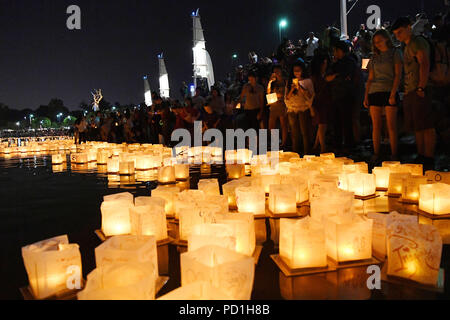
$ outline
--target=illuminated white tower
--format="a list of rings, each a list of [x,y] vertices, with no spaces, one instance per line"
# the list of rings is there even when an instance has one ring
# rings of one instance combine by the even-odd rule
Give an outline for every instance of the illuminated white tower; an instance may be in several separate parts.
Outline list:
[[[192,12],[193,24],[193,52],[194,80],[194,84],[197,88],[197,79],[206,79],[208,84],[208,89],[215,84],[214,74],[212,62],[209,54],[206,48],[206,43],[202,27],[198,8],[196,12]]]
[[[150,85],[148,81],[148,77],[146,76],[143,77],[144,83],[144,91],[145,103],[147,107],[150,107],[152,104],[152,96],[150,88]]]
[[[166,68],[165,61],[163,56],[163,52],[162,54],[158,55],[159,63],[159,78],[160,90],[160,94],[162,98],[169,98],[170,96],[170,91],[168,73]]]

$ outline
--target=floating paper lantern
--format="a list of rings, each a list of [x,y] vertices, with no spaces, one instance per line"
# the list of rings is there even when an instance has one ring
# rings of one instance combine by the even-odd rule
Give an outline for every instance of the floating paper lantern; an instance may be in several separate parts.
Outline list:
[[[214,300],[231,300],[231,298],[225,294],[219,289],[214,287],[210,283],[203,281],[199,281],[181,287],[157,299],[159,300],[178,301],[182,300],[185,301],[198,301],[205,300],[209,301]]]
[[[146,264],[131,262],[126,263],[114,263],[105,265],[102,267],[97,268],[88,275],[85,289],[78,294],[78,300],[155,300],[155,279],[153,273],[149,271]]]
[[[313,200],[310,200],[310,216],[314,219],[319,222],[324,222],[325,218],[336,216],[347,217],[354,217],[354,194],[351,192],[343,191],[336,188],[333,192],[328,193],[323,196],[314,198]]]
[[[282,175],[281,178],[281,184],[286,184],[293,185],[296,191],[296,200],[297,204],[300,204],[305,202],[309,200],[308,178],[300,175],[292,174],[288,174],[290,175]]]
[[[329,194],[333,193],[337,190],[339,183],[339,179],[337,176],[325,175],[317,175],[309,179],[309,198],[311,202],[316,198],[327,196]]]
[[[56,154],[52,155],[52,164],[55,165],[64,163],[65,161],[66,156],[62,154]]]
[[[119,159],[114,157],[115,158],[108,159],[107,162],[107,169],[108,173],[119,173],[120,169],[120,163]]]
[[[364,260],[372,258],[372,230],[373,220],[360,216],[356,216],[352,219],[337,217],[330,217],[325,220],[326,239],[328,256],[337,262],[343,262],[360,260]]]
[[[348,191],[354,192],[355,196],[364,197],[374,195],[376,191],[375,176],[371,174],[363,173],[354,173],[347,175],[348,187]]]
[[[232,227],[228,225],[224,224],[200,224],[194,226],[190,235],[188,238],[188,251],[194,251],[202,247],[212,245],[218,246],[232,250],[236,250],[236,236],[234,235],[234,231]]]
[[[387,190],[389,185],[390,168],[388,167],[375,167],[372,172],[375,176],[376,184],[376,188],[380,190]]]
[[[226,164],[226,168],[227,174],[229,179],[239,179],[245,176],[245,164]]]
[[[161,198],[165,200],[165,212],[167,216],[174,216],[175,214],[175,209],[174,205],[176,194],[180,193],[180,189],[179,187],[171,186],[170,187],[166,186],[160,186],[153,190],[152,191],[152,197],[156,197]]]
[[[87,153],[88,158],[88,162],[97,162],[97,150],[95,149],[91,150],[90,149]]]
[[[320,154],[321,159],[322,158],[329,159],[335,159],[335,154],[333,153],[322,153],[324,154]]]
[[[122,175],[133,175],[135,172],[134,161],[127,161],[123,162],[120,162],[119,165],[119,174]]]
[[[175,170],[173,166],[163,166],[165,167],[160,167],[158,170],[158,182],[164,184],[174,183],[176,182],[175,175]]]
[[[436,286],[441,262],[442,248],[442,239],[436,227],[429,225],[423,225],[416,223],[395,222],[389,226],[387,247],[388,251],[388,267],[387,274],[393,276],[404,278],[427,285]]]
[[[110,236],[130,234],[131,230],[130,218],[130,214],[129,210],[133,207],[133,204],[127,201],[104,201],[101,206],[102,220],[102,230],[106,237]]]
[[[131,262],[143,264],[149,273],[153,276],[155,281],[158,276],[158,266],[157,255],[156,238],[153,236],[146,236],[122,235],[112,237],[96,248],[95,253],[96,264],[97,268],[110,264],[119,263],[127,263]]]
[[[395,168],[399,167],[401,165],[400,161],[385,161],[383,162],[382,163],[382,167]]]
[[[297,202],[297,198],[296,189],[294,185],[283,185],[270,185],[269,206],[269,210],[274,214],[278,214],[297,213],[297,208],[296,204]]]
[[[411,173],[392,173],[391,171],[389,179],[388,195],[393,196],[398,196],[402,194],[403,180],[411,177]]]
[[[198,182],[198,190],[202,190],[205,194],[206,196],[215,195],[220,195],[220,191],[219,186],[218,179],[203,179]]]
[[[443,183],[450,184],[450,172],[445,172],[431,171],[427,171],[425,174],[425,175],[430,183],[434,183],[438,182]]]
[[[214,223],[216,214],[221,213],[221,207],[217,205],[210,203],[202,203],[201,206],[199,204],[191,203],[190,205],[183,208],[179,214],[179,224],[180,240],[187,241],[191,233],[194,226],[199,224],[210,223]]]
[[[244,213],[252,213],[255,215],[261,215],[265,214],[265,192],[263,188],[259,187],[255,187],[239,187],[235,189],[236,197],[236,201],[239,212]]]
[[[412,174],[410,175],[414,175],[423,176],[423,164],[402,164],[401,166],[404,171],[404,172],[408,172]]]
[[[434,184],[424,184],[419,186],[420,192],[419,205],[419,209],[428,213],[436,215],[443,215],[450,214],[450,185],[442,183],[438,183]]]
[[[421,176],[413,175],[403,180],[402,189],[402,201],[405,202],[414,203],[418,203],[419,199],[419,186],[422,185],[427,184],[427,178],[423,176]]]
[[[236,240],[236,246],[234,250],[239,253],[249,256],[252,256],[255,250],[256,244],[256,235],[254,215],[251,213],[243,213],[235,214],[228,213],[224,214],[220,214],[216,216],[217,223],[223,224],[228,226],[232,228],[233,232],[233,236]]]
[[[417,223],[418,219],[416,215],[410,215],[398,214],[397,212],[393,212],[389,214],[375,213],[368,213],[367,216],[368,218],[373,220],[372,245],[374,254],[379,257],[383,259],[387,256],[387,231],[391,224],[398,221],[408,223]]]
[[[97,164],[107,164],[107,162],[110,156],[110,152],[106,150],[98,150],[97,155]]]
[[[74,275],[69,272],[71,267],[78,267],[78,277],[82,277],[81,268],[82,268],[80,251],[77,244],[69,244],[67,235],[64,235],[35,243],[22,248],[22,255],[29,281],[30,286],[34,296],[38,299],[44,299],[67,290],[67,284],[71,281],[70,277]]]
[[[74,153],[76,154],[71,154],[71,163],[80,164],[84,164],[89,162],[87,153]]]
[[[216,246],[206,246],[195,251],[183,253],[180,257],[181,267],[181,281],[183,286],[200,281],[204,281],[209,283],[213,286],[219,288],[232,299],[243,300],[249,300],[252,294],[255,267],[253,258]]]
[[[280,235],[279,248],[281,257],[291,269],[307,268],[326,267],[327,265],[327,250],[325,238],[325,231],[323,225],[308,217],[301,219],[280,219]]]
[[[236,153],[236,157],[238,165],[239,164],[250,164],[250,163],[252,156],[252,151],[248,149],[238,149]]]
[[[274,172],[263,172],[259,175],[257,177],[253,182],[252,180],[252,185],[259,186],[263,188],[266,194],[270,194],[270,185],[280,184],[281,182],[281,176],[280,174],[273,171]]]
[[[146,236],[155,236],[157,241],[161,241],[168,238],[167,226],[165,210],[165,200],[160,198],[150,198],[145,200],[145,205],[132,207],[130,209],[131,234],[139,236],[145,235]]]
[[[176,180],[185,180],[189,179],[190,174],[189,169],[189,165],[187,164],[175,164],[174,167],[175,172],[175,176]]]
[[[103,199],[105,202],[108,201],[123,201],[128,202],[131,204],[135,203],[134,202],[134,195],[128,192],[123,192],[125,193],[120,193],[104,196]]]

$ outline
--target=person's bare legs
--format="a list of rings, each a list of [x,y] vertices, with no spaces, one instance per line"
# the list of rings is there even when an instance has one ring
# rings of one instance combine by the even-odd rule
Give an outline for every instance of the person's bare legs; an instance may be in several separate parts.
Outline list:
[[[325,139],[327,130],[327,125],[325,124],[319,124],[318,128],[318,132],[317,134],[321,148],[321,153],[325,153],[326,151],[326,143]]]
[[[381,138],[382,112],[382,107],[370,106],[370,112],[372,120],[373,129],[372,134],[374,153],[377,156],[381,155],[380,154],[380,142]]]
[[[385,107],[386,113],[387,125],[389,136],[392,155],[392,156],[397,157],[398,153],[398,141],[397,120],[397,107],[391,106],[387,106]]]
[[[435,153],[436,139],[436,132],[434,128],[430,128],[432,129],[427,129],[423,131],[424,143],[424,153],[425,157],[430,158],[434,158]]]
[[[284,114],[280,116],[280,123],[282,134],[282,143],[284,147],[286,147],[288,139],[288,122],[286,114]]]

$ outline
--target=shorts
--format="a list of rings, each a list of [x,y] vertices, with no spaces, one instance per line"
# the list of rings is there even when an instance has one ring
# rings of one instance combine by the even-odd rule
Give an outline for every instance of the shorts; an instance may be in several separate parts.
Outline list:
[[[425,92],[425,97],[423,98],[419,97],[415,91],[409,93],[404,96],[403,104],[404,112],[404,117],[405,125],[407,129],[415,132],[434,128],[434,117],[432,107],[432,102],[431,93],[428,87]]]
[[[370,106],[383,107],[387,106],[391,106],[389,102],[390,92],[376,92],[368,95],[369,105]],[[399,96],[397,92],[396,97],[396,104],[393,106],[398,106],[399,100]]]

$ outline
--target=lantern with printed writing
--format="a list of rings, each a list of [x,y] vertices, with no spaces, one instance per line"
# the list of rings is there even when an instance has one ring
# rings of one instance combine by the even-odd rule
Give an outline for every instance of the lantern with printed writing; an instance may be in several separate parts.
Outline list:
[[[35,243],[22,248],[22,255],[29,281],[30,287],[36,299],[44,299],[67,290],[69,283],[75,285],[81,285],[82,271],[81,257],[78,244],[69,244],[67,235],[64,235]]]
[[[224,293],[219,289],[212,286],[209,282],[203,281],[197,281],[199,282],[194,282],[176,289],[165,295],[157,299],[158,300],[178,301],[183,300],[191,301],[208,300],[208,301],[215,300],[231,300],[231,298]]]
[[[279,185],[270,185],[269,206],[269,210],[274,214],[278,214],[297,213],[297,208],[296,204],[297,196],[296,189],[294,185],[290,185],[288,184],[284,185],[279,184]]]
[[[280,256],[291,269],[324,267],[327,266],[327,251],[325,237],[325,231],[323,225],[308,217],[301,219],[280,219],[280,240],[279,244],[280,252]]]
[[[130,214],[129,210],[133,207],[133,203],[128,201],[120,200],[113,201],[105,201],[101,204],[102,222],[102,230],[105,236],[109,236],[130,234],[131,230],[130,218]]]
[[[245,164],[226,164],[226,168],[227,174],[229,179],[240,179],[240,178],[245,176]]]
[[[122,262],[116,262],[99,267],[92,271],[87,277],[87,282],[84,290],[78,293],[78,300],[155,300],[155,279],[153,273],[149,272],[146,264],[131,262],[124,263]]]
[[[239,187],[235,189],[236,197],[236,201],[239,212],[244,213],[252,213],[255,215],[261,215],[265,214],[265,192],[263,188],[251,186],[252,187]]]
[[[328,217],[337,216],[354,217],[354,194],[351,192],[344,191],[337,188],[332,192],[330,192],[320,197],[317,197],[310,201],[310,216],[319,222],[324,222],[324,219]]]
[[[173,166],[163,166],[158,169],[158,182],[164,184],[176,183],[175,174],[175,170]]]
[[[237,214],[229,213],[224,214],[220,214],[216,216],[217,223],[223,224],[231,227],[233,232],[233,236],[236,240],[236,246],[234,250],[239,253],[249,256],[252,256],[255,250],[256,244],[256,236],[254,215],[251,213],[241,213]]]
[[[419,205],[419,209],[428,213],[436,215],[443,215],[450,214],[450,185],[442,183],[437,183],[433,184],[425,184],[419,186],[420,192]]]
[[[188,206],[184,207],[179,213],[179,224],[180,240],[188,241],[188,239],[192,232],[193,227],[199,224],[210,223],[215,222],[215,218],[217,214],[221,213],[221,207],[217,205],[210,203],[202,202],[204,203],[199,203],[193,202]]]
[[[71,163],[80,164],[84,164],[89,162],[88,159],[88,154],[86,153],[73,153],[75,154],[71,154]]]
[[[403,180],[411,177],[411,173],[392,173],[391,171],[389,179],[388,195],[391,196],[399,196],[402,194]]]
[[[165,212],[167,216],[173,217],[175,214],[175,209],[174,204],[176,195],[180,192],[180,188],[175,186],[160,186],[151,191],[152,197],[156,197],[161,198],[165,200]]]
[[[404,172],[408,172],[412,175],[418,176],[422,176],[423,174],[423,164],[402,164],[401,167],[403,168]]]
[[[442,183],[450,184],[450,172],[443,172],[433,171],[429,170],[431,171],[426,171],[425,175],[427,178],[427,180],[431,183],[439,182]]]
[[[198,190],[202,190],[205,194],[206,196],[215,195],[220,195],[220,191],[219,186],[218,179],[203,179],[198,182]]]
[[[402,200],[403,202],[414,203],[418,203],[419,199],[419,186],[422,185],[427,184],[427,178],[423,176],[413,175],[403,180],[402,191]]]
[[[114,157],[107,160],[107,172],[109,173],[113,173],[118,174],[120,170],[120,162],[118,158],[116,157]]]
[[[255,267],[253,258],[238,253],[234,251],[216,246],[206,246],[197,250],[181,254],[180,258],[181,266],[181,281],[183,286],[200,281],[204,281],[209,283],[213,286],[219,288],[232,299],[243,300],[249,300],[252,294]]]
[[[154,198],[150,197],[144,201],[144,205],[132,207],[130,208],[131,230],[131,234],[140,236],[143,235],[149,236],[150,235],[155,236],[157,241],[168,239],[166,216],[165,211],[165,200],[161,198]],[[138,202],[139,198],[136,199]]]
[[[423,284],[433,286],[437,285],[442,252],[442,239],[436,227],[432,225],[423,225],[416,222],[404,222],[398,221],[388,226],[388,238],[387,242],[388,262],[387,274],[393,276],[404,278]]]
[[[388,167],[375,167],[372,172],[375,176],[376,184],[376,188],[379,190],[387,190],[389,185],[390,168]]]
[[[376,191],[375,178],[374,174],[360,173],[353,173],[347,175],[348,187],[348,191],[353,192],[356,196],[360,197],[364,197],[374,195]]]
[[[308,182],[308,177],[303,176],[301,175],[293,174],[290,174],[286,175],[282,175],[281,178],[281,184],[286,184],[293,185],[296,191],[296,200],[297,204],[300,204],[305,202],[308,201],[309,197]]]
[[[175,176],[176,180],[180,181],[189,179],[190,173],[188,164],[175,164],[174,167],[175,172]]]
[[[185,190],[181,192],[177,194],[176,194],[174,203],[175,217],[177,220],[179,217],[179,213],[188,208],[194,205],[196,202],[201,201],[206,199],[206,196],[203,191],[199,190]]]
[[[135,171],[134,161],[122,161],[120,162],[119,163],[119,174],[122,175],[134,175]]]
[[[393,223],[398,221],[408,223],[417,223],[418,219],[416,215],[408,215],[400,214],[396,212],[393,212],[389,214],[375,213],[368,213],[367,216],[368,218],[373,220],[372,245],[374,255],[383,259],[386,257],[387,253],[387,231],[389,226]]]
[[[190,235],[188,238],[188,251],[194,251],[204,246],[213,245],[219,246],[231,250],[236,250],[236,238],[233,231],[234,231],[232,227],[228,225],[224,224],[200,224],[194,226]]]
[[[372,257],[372,230],[373,220],[357,215],[352,218],[344,217],[340,216],[328,217],[325,221],[326,240],[328,256],[337,262],[344,262],[371,259]]]
[[[327,196],[327,195],[335,192],[339,184],[339,180],[338,176],[326,175],[316,175],[309,178],[309,198],[312,202],[315,198]]]
[[[96,268],[110,264],[122,262],[123,263],[134,262],[144,264],[150,274],[154,277],[155,281],[158,276],[158,265],[157,256],[156,237],[151,236],[120,235],[122,236],[115,236],[108,239],[95,249]]]
[[[64,154],[55,154],[53,155],[52,156],[52,163],[53,165],[62,164],[64,163],[66,159],[66,155]]]

